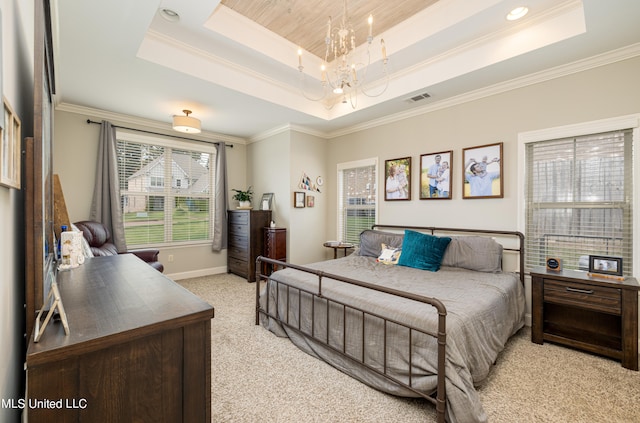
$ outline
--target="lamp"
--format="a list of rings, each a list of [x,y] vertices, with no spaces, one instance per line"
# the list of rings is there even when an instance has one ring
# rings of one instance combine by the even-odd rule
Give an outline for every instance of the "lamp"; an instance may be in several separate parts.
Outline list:
[[[186,115],[184,116],[173,115],[173,129],[180,132],[191,133],[201,133],[201,123],[199,119],[189,116],[192,112],[189,110],[183,110],[183,113]]]
[[[333,26],[331,17],[329,17],[325,39],[326,48],[324,60],[321,67],[321,85],[322,93],[320,97],[314,98],[306,94],[303,87],[304,83],[304,77],[302,61],[302,49],[298,49],[298,69],[300,73],[300,90],[304,97],[313,101],[323,101],[331,92],[340,98],[342,103],[347,103],[347,97],[353,109],[356,109],[358,90],[368,97],[376,97],[381,95],[386,91],[389,81],[387,70],[387,55],[384,40],[380,39],[380,44],[382,60],[382,71],[385,78],[385,84],[379,93],[373,94],[365,90],[366,78],[366,73],[371,63],[371,59],[369,50],[373,40],[373,15],[368,16],[368,31],[366,52],[367,58],[366,65],[358,62],[355,56],[356,48],[356,41],[355,32],[348,16],[347,7],[347,0],[344,0],[342,19],[338,27]]]

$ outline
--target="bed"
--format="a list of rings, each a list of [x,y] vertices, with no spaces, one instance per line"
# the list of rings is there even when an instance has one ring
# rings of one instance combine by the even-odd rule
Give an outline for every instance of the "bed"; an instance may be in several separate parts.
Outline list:
[[[438,422],[485,422],[487,418],[475,388],[484,381],[508,339],[524,326],[525,306],[523,256],[524,238],[520,232],[424,227],[375,226],[361,234],[359,247],[348,257],[300,266],[260,257],[257,264],[268,263],[280,269],[267,276],[259,275],[267,283],[256,285],[256,322],[279,336],[288,337],[296,346],[366,384],[390,394],[409,397],[421,397],[435,404]],[[516,255],[517,271],[502,270],[506,254]]]

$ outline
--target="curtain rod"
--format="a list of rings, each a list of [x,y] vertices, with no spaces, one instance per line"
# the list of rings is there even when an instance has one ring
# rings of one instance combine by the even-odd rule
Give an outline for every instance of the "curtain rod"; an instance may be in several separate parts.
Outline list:
[[[174,138],[206,143],[217,145],[219,145],[219,142],[212,142],[179,136],[169,135],[161,133],[145,130],[127,127],[116,125],[112,125],[113,127],[118,128],[141,132],[155,135],[166,136]],[[101,122],[93,121],[87,118],[87,124],[97,124],[101,125]],[[226,147],[232,148],[235,146],[232,144],[225,144]]]

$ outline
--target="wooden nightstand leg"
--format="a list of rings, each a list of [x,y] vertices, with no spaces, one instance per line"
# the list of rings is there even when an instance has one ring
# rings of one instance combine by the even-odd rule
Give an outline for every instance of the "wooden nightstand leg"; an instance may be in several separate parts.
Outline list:
[[[532,320],[531,341],[538,344],[543,344],[543,311],[544,306],[543,301],[543,279],[536,277],[532,277]]]
[[[636,291],[626,290],[622,290],[622,308],[623,312],[622,319],[622,366],[632,370],[638,371],[638,295]]]

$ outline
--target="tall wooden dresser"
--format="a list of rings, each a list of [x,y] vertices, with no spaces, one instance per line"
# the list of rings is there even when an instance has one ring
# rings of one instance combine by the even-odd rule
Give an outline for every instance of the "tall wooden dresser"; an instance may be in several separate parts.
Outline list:
[[[228,236],[227,269],[229,273],[233,273],[242,277],[246,278],[248,282],[256,282],[256,274],[255,261],[258,256],[263,254],[264,242],[263,228],[269,226],[271,219],[271,211],[255,210],[228,210]]]

